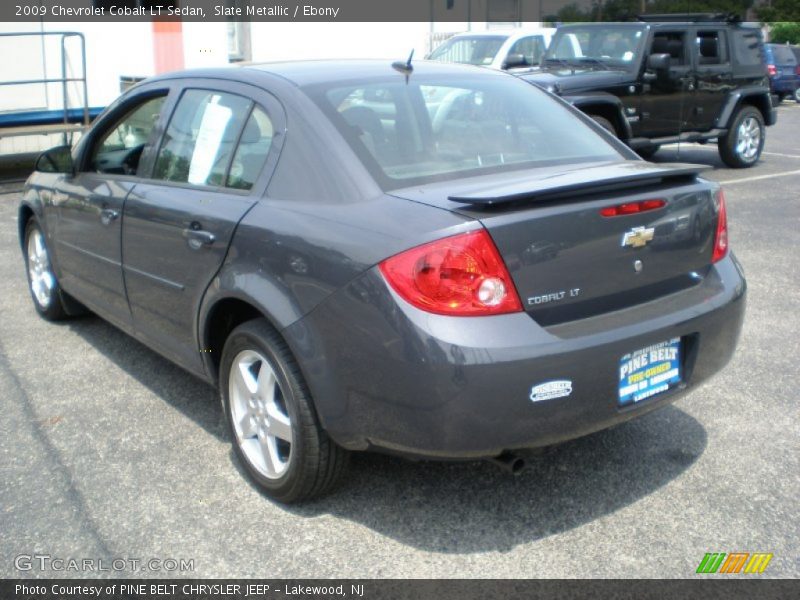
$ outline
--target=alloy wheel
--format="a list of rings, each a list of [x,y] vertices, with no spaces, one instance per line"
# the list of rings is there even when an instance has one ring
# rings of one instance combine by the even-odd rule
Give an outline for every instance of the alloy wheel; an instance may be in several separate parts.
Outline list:
[[[760,147],[762,134],[760,125],[755,117],[749,116],[743,120],[738,129],[736,143],[736,151],[739,156],[745,160],[750,161],[757,157]]]
[[[55,279],[51,270],[49,258],[42,233],[37,227],[30,231],[27,246],[27,258],[30,287],[34,297],[42,309],[47,309],[52,302]]]
[[[231,416],[237,443],[248,461],[260,474],[269,479],[278,479],[285,474],[291,464],[293,437],[292,424],[287,408],[283,391],[273,368],[264,356],[253,350],[244,350],[237,354],[232,363],[229,378],[229,395]]]

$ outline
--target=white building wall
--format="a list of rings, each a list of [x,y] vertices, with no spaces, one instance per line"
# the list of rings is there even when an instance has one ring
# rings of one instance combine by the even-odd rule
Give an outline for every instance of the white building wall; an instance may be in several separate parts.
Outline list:
[[[252,22],[250,31],[252,61],[259,62],[332,58],[383,58],[395,60],[407,58],[413,47],[416,57],[421,58],[425,55],[430,24],[426,23],[360,23],[340,22],[308,23],[284,23]]]

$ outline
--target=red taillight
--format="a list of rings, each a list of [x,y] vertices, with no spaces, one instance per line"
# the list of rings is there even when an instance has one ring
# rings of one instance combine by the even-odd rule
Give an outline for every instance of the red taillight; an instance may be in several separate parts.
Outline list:
[[[800,64],[798,64],[797,66],[796,64],[795,71],[796,75],[800,76]]]
[[[633,214],[655,210],[663,207],[667,203],[662,199],[657,199],[653,200],[646,200],[637,202],[627,203],[609,207],[602,208],[599,213],[605,217],[609,217]]]
[[[727,220],[725,199],[723,191],[720,189],[717,196],[717,207],[718,217],[712,257],[712,263],[715,263],[725,257],[728,251],[728,237]]]
[[[777,74],[777,70],[776,65],[772,64],[768,64],[767,67],[768,75],[770,76],[774,76]]]
[[[512,280],[498,251],[487,231],[479,230],[442,239],[413,248],[385,260],[378,266],[389,284],[404,300],[421,309],[433,313],[456,316],[475,316],[503,314],[522,311],[522,306]]]

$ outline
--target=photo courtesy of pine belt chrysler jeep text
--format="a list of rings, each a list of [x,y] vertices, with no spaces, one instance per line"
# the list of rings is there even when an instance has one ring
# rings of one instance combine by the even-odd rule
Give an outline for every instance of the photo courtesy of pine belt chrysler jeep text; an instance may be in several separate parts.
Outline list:
[[[611,426],[670,403],[721,369],[734,353],[744,314],[746,285],[739,264],[729,250],[725,201],[719,186],[698,176],[704,166],[648,163],[572,105],[504,71],[431,62],[316,61],[173,73],[146,80],[129,90],[102,114],[74,148],[59,147],[43,153],[26,185],[19,210],[19,232],[34,308],[51,321],[90,310],[218,389],[235,451],[249,474],[272,498],[289,503],[320,495],[340,479],[351,451],[377,450],[420,458],[491,459],[513,472],[522,466],[515,450],[552,444]]]

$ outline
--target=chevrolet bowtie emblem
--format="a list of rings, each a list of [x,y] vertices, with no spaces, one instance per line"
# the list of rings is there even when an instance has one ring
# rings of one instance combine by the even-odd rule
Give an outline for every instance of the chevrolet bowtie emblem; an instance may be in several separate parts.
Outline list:
[[[624,234],[621,245],[624,247],[628,246],[634,248],[644,247],[647,243],[653,239],[654,235],[654,228],[636,227]]]

